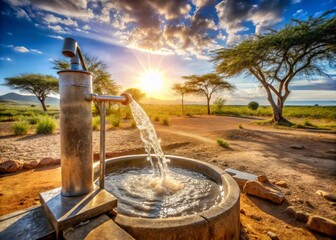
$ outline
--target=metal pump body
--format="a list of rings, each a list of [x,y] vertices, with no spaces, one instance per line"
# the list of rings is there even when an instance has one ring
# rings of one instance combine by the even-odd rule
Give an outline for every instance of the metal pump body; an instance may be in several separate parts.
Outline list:
[[[77,196],[86,194],[92,191],[94,187],[93,166],[92,133],[92,101],[100,102],[101,106],[101,113],[100,118],[101,122],[100,143],[100,187],[104,189],[105,163],[105,101],[115,102],[119,102],[123,104],[128,104],[132,101],[132,97],[128,94],[123,94],[120,96],[109,96],[92,94],[92,73],[88,72],[81,52],[77,42],[71,38],[64,39],[63,55],[71,58],[71,69],[59,71],[60,107],[60,125],[61,147],[61,164],[62,186],[61,195],[68,197]],[[79,63],[80,62],[83,70],[79,70]]]

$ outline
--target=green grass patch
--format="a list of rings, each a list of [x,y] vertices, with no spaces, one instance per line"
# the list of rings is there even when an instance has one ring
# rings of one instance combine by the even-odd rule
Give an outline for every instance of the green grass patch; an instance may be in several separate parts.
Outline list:
[[[16,122],[12,124],[12,130],[15,136],[16,135],[26,135],[28,132],[30,128],[30,124],[26,121],[18,121],[20,122]]]
[[[230,147],[229,143],[224,140],[219,138],[220,139],[216,139],[218,140],[216,141],[219,146],[225,148],[225,149],[229,149]]]
[[[120,127],[120,119],[119,115],[110,115],[109,117],[108,115],[108,119],[107,117],[109,123],[113,126],[112,127],[116,128]]]
[[[100,128],[100,117],[98,116],[94,117],[92,119],[92,129],[95,130],[99,130]]]
[[[37,123],[36,128],[36,133],[39,134],[51,134],[55,131],[56,127],[56,123],[55,119],[54,119],[50,117],[46,116],[46,117],[41,118],[39,122]]]

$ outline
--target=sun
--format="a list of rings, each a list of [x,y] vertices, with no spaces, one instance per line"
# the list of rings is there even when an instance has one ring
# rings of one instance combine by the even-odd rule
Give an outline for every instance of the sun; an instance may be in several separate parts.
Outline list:
[[[148,71],[143,74],[140,80],[140,86],[143,91],[149,94],[155,94],[159,93],[162,89],[163,85],[163,77],[161,72],[152,70],[150,71]]]

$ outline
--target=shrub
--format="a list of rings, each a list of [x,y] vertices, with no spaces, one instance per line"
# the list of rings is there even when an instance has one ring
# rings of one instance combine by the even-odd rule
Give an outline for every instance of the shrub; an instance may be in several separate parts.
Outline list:
[[[30,128],[30,126],[28,122],[24,121],[21,121],[13,123],[12,128],[13,131],[15,135],[23,135],[27,134]]]
[[[225,148],[230,148],[229,143],[227,142],[222,139],[217,139],[217,144],[222,147]]]
[[[37,124],[39,122],[40,118],[38,116],[34,116],[29,118],[29,123],[33,125]]]
[[[94,117],[93,116],[92,122],[92,126],[93,130],[99,130],[100,126],[100,117],[98,116]]]
[[[222,108],[224,107],[226,100],[221,98],[217,98],[214,102],[214,104],[216,107],[216,112],[220,113],[222,112]]]
[[[239,129],[244,129],[243,125],[241,124],[238,125]]]
[[[252,110],[257,110],[259,106],[259,103],[255,101],[253,101],[248,104],[248,108]]]
[[[131,127],[134,128],[136,127],[136,122],[133,120],[131,123]]]
[[[168,126],[170,125],[168,116],[165,116],[162,120],[163,125]]]
[[[113,127],[119,127],[120,125],[120,120],[119,116],[110,116],[108,119],[108,120]]]
[[[160,121],[160,117],[159,116],[155,116],[154,120],[155,122],[159,122]]]
[[[31,105],[31,107],[36,107],[36,105]]]
[[[54,131],[56,127],[56,123],[54,119],[49,117],[42,117],[38,123],[37,122],[36,129],[36,133],[39,134],[52,134]]]

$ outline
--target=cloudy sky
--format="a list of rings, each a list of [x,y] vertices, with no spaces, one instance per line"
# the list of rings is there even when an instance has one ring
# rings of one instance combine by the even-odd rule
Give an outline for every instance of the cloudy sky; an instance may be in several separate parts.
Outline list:
[[[264,33],[270,29],[279,29],[293,18],[303,20],[311,16],[318,16],[325,11],[334,9],[336,5],[335,0],[215,0],[102,0],[79,0],[75,1],[65,0],[0,0],[0,84],[4,84],[4,78],[23,73],[37,73],[57,75],[50,62],[54,59],[62,58],[61,51],[64,37],[75,37],[83,51],[104,61],[116,81],[123,89],[136,86],[146,92],[148,97],[171,99],[177,98],[170,89],[172,84],[181,81],[181,76],[193,74],[204,74],[213,71],[214,65],[209,61],[212,50],[232,46],[252,35]],[[335,101],[336,78],[331,80],[320,76],[312,76],[311,80],[297,79],[292,85],[292,93],[288,101]],[[246,78],[241,77],[228,80],[237,86],[237,90],[230,94],[221,95],[231,104],[245,104],[252,100],[266,104],[264,92],[259,86],[258,82],[251,77]],[[13,91],[4,86],[0,86],[0,95]],[[336,76],[336,69],[329,69],[329,73]],[[189,100],[203,100],[193,98]]]

